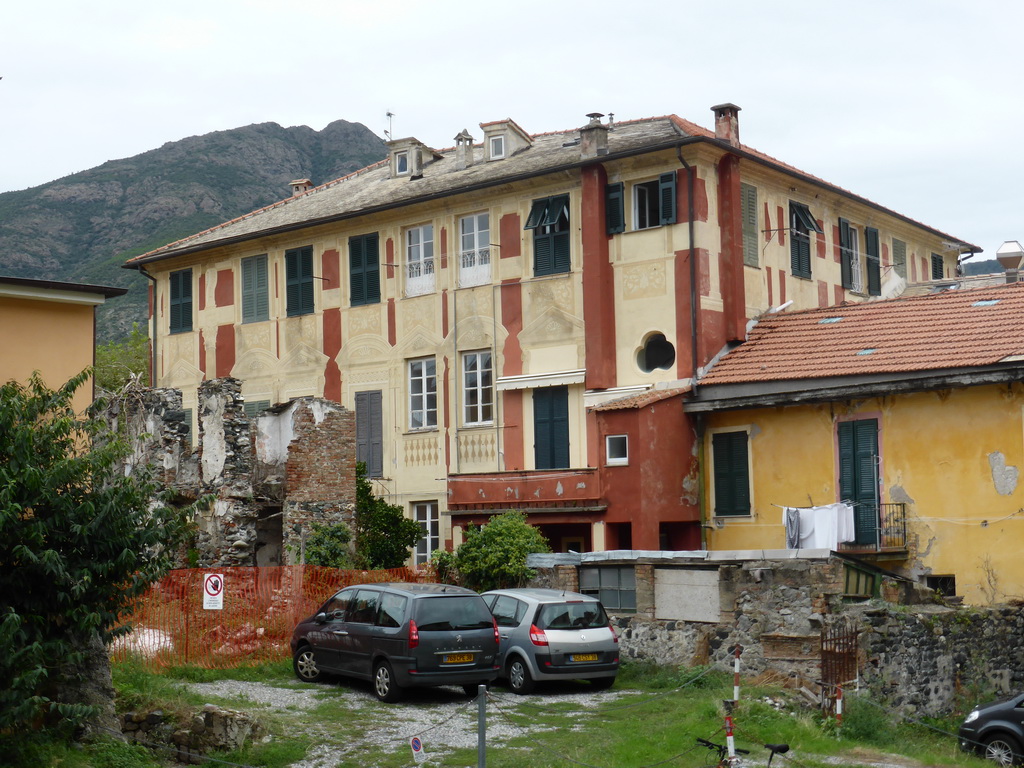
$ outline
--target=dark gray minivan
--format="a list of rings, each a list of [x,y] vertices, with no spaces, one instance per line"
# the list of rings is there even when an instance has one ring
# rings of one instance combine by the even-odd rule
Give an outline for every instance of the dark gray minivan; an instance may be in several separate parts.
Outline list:
[[[327,601],[314,616],[306,618],[296,626],[291,641],[294,671],[300,680],[314,682],[329,673],[372,681],[376,697],[388,703],[399,700],[403,688],[448,685],[461,685],[468,695],[475,695],[479,684],[492,682],[498,675],[497,659],[499,636],[497,625],[482,598],[472,590],[445,584],[386,583],[355,585],[341,590]]]

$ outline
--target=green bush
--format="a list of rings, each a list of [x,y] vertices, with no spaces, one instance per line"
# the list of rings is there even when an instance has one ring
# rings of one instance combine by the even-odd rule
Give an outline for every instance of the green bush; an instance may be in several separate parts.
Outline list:
[[[347,526],[343,523],[328,525],[314,523],[311,527],[311,532],[305,543],[305,555],[304,560],[306,564],[346,569],[352,568],[354,565],[352,553],[349,546],[351,539],[351,534]]]
[[[550,548],[547,541],[538,528],[529,524],[524,512],[510,511],[491,518],[488,523],[480,527],[472,526],[467,529],[465,540],[457,550],[455,561],[461,580],[465,586],[479,591],[520,586],[534,576],[535,572],[526,565],[527,554],[549,552]]]
[[[425,535],[422,526],[415,521],[406,518],[400,506],[390,504],[382,498],[375,496],[370,482],[367,478],[365,463],[357,463],[355,526],[356,558],[357,567],[369,569],[384,569],[399,568],[405,564],[412,548]]]

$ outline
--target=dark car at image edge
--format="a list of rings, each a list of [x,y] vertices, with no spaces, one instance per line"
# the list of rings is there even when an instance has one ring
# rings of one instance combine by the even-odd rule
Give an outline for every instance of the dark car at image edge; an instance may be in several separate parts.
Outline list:
[[[1020,765],[1024,760],[1024,693],[1012,697],[979,705],[969,713],[959,728],[958,736],[961,749],[965,751],[974,752],[1001,765]]]
[[[499,630],[480,594],[464,588],[441,584],[384,583],[355,585],[342,589],[325,602],[317,613],[301,621],[295,628],[291,641],[294,671],[300,680],[314,683],[329,674],[371,681],[375,695],[384,702],[397,701],[405,688],[451,685],[462,686],[468,696],[476,693],[479,685],[492,682],[498,675],[497,657],[499,644]]]

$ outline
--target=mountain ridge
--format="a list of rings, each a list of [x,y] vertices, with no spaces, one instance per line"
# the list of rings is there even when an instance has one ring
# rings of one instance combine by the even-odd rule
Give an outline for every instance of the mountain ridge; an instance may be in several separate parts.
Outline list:
[[[0,275],[101,284],[128,288],[128,294],[101,305],[97,314],[98,338],[103,341],[127,336],[134,323],[145,324],[148,282],[136,272],[121,268],[127,259],[289,197],[288,181],[307,177],[317,185],[341,177],[382,159],[386,154],[384,142],[363,125],[337,119],[318,131],[306,126],[283,127],[271,121],[184,138],[130,157],[115,160],[27,189],[0,193]]]

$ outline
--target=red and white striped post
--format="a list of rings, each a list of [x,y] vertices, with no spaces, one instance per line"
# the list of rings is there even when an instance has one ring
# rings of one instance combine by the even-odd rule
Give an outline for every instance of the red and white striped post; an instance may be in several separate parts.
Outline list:
[[[739,699],[740,681],[740,662],[741,646],[736,644],[734,652],[735,652],[734,661],[734,693],[733,700],[737,703]]]
[[[727,746],[728,758],[731,765],[734,762],[736,758],[733,724],[733,720],[731,714],[727,713],[725,716],[725,725]]]
[[[841,685],[838,685],[836,692],[836,708],[835,706],[837,727],[841,728],[843,715],[843,690]]]

